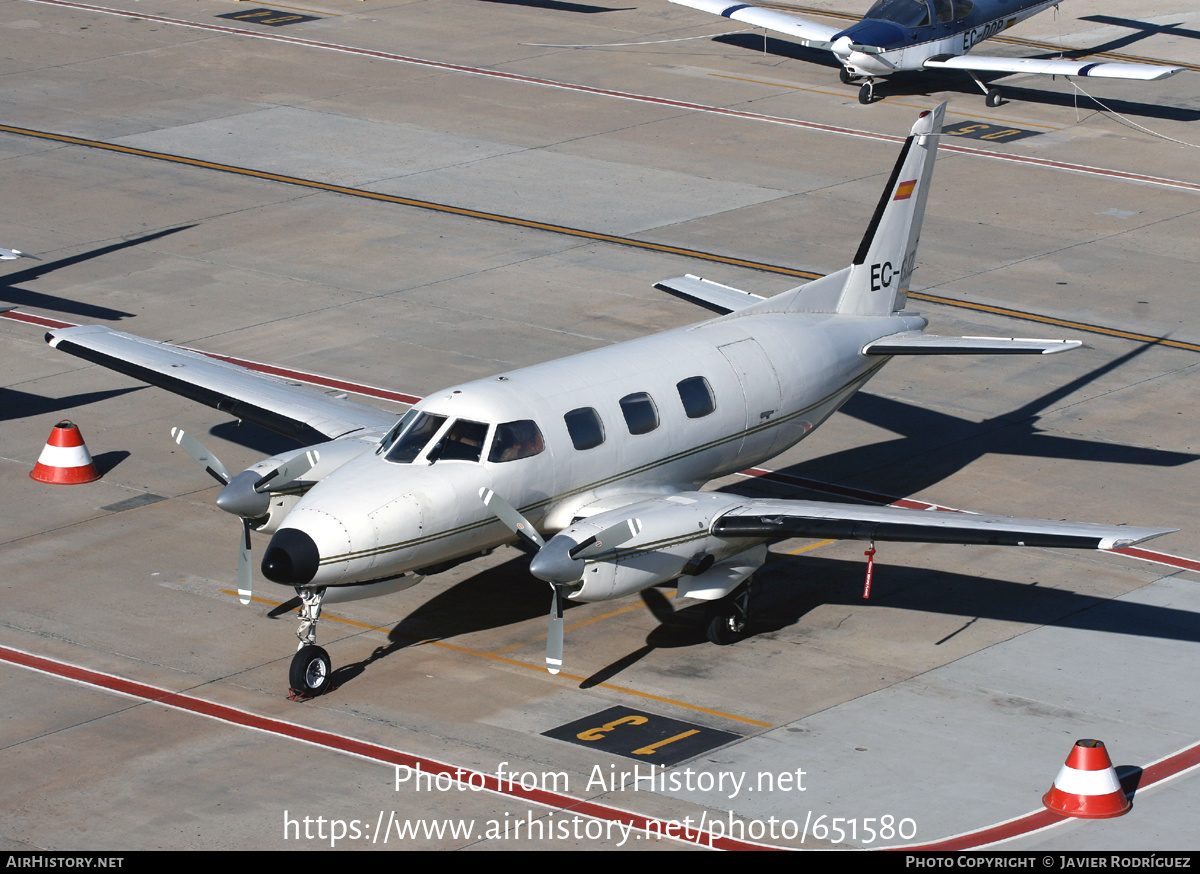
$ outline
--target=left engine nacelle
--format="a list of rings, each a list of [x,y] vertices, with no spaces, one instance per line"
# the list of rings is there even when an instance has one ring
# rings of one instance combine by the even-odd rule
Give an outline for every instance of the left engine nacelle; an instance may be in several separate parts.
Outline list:
[[[735,583],[728,573],[718,573],[732,560],[759,545],[763,539],[717,537],[710,533],[714,519],[746,502],[741,497],[712,492],[689,492],[650,499],[598,514],[570,525],[547,543],[537,561],[559,565],[552,571],[564,578],[577,574],[575,587],[567,589],[571,600],[591,602],[620,597],[682,577],[719,577],[730,580],[728,590],[763,562],[758,556]],[[611,549],[583,560],[569,558],[570,550],[626,519],[637,519],[641,524],[641,532]]]

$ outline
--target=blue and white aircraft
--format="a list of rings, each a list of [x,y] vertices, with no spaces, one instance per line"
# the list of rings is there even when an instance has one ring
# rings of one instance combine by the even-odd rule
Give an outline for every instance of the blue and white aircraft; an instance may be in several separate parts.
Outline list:
[[[875,101],[875,81],[897,73],[935,69],[964,69],[981,89],[990,108],[1001,104],[1001,89],[982,83],[977,73],[1015,73],[1129,79],[1148,81],[1170,77],[1184,68],[1144,64],[1081,61],[1062,58],[1042,60],[967,54],[975,45],[1048,8],[1058,5],[1059,0],[877,0],[860,21],[844,29],[811,22],[778,10],[724,0],[671,0],[671,2],[782,33],[808,47],[832,52],[841,65],[840,76],[843,83],[863,81],[858,98],[863,105]]]
[[[691,275],[665,280],[658,287],[722,314],[707,321],[448,388],[424,398],[399,419],[383,410],[319,392],[187,350],[94,325],[52,330],[46,340],[58,349],[313,444],[257,463],[235,477],[189,435],[175,429],[175,441],[223,485],[216,504],[243,522],[238,581],[245,604],[251,599],[250,533],[271,535],[261,566],[262,576],[302,597],[300,643],[290,673],[292,688],[310,696],[328,688],[330,657],[314,640],[323,602],[390,593],[514,540],[535,553],[529,570],[552,587],[546,666],[556,674],[563,659],[563,598],[587,603],[622,597],[673,581],[680,596],[709,602],[708,635],[715,644],[733,643],[747,622],[749,578],[767,559],[767,543],[790,537],[1103,549],[1122,548],[1169,530],[795,500],[759,499],[701,489],[706,482],[765,462],[799,442],[827,419],[894,356],[938,354],[1050,354],[1079,347],[1079,341],[926,335],[927,319],[905,307],[945,108],[922,112],[905,143],[851,266],[768,299]]]

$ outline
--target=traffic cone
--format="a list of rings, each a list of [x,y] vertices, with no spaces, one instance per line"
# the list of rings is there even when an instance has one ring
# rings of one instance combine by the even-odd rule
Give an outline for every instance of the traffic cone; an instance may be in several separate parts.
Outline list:
[[[88,451],[77,426],[72,421],[62,421],[55,426],[30,476],[37,481],[53,484],[80,484],[99,480],[100,475]]]
[[[1082,739],[1077,741],[1049,791],[1043,798],[1044,806],[1054,812],[1068,816],[1084,818],[1109,818],[1123,815],[1132,805],[1123,791],[1103,742],[1091,739]]]

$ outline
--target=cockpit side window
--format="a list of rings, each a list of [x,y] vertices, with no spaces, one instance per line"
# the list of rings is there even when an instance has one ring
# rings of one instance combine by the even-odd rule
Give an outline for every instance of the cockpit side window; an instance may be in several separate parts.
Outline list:
[[[564,418],[574,446],[578,450],[584,450],[596,447],[604,442],[604,429],[597,411],[592,408],[579,408],[565,414]]]
[[[392,437],[392,443],[387,449],[386,460],[398,463],[411,463],[421,452],[446,421],[446,417],[421,412],[414,415],[415,411],[410,411],[398,425],[398,433]]]
[[[656,429],[659,424],[657,407],[648,393],[644,392],[640,392],[627,395],[619,400],[620,405],[629,430],[630,434],[637,435],[648,433]]]
[[[521,420],[498,425],[489,452],[488,461],[493,463],[513,461],[533,456],[541,453],[545,447],[543,436],[536,423],[531,420]]]
[[[935,22],[938,24],[948,23],[954,20],[954,12],[952,0],[933,0],[936,15]]]
[[[454,423],[440,442],[427,456],[430,462],[455,460],[476,462],[480,460],[488,428],[488,424],[459,419]]]
[[[865,17],[869,19],[879,19],[893,22],[905,27],[918,27],[929,26],[931,19],[929,8],[924,0],[879,0],[868,11]]]

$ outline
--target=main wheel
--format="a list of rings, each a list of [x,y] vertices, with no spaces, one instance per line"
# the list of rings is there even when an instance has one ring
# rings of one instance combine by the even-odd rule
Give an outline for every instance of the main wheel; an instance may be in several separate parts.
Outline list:
[[[1000,89],[994,87],[987,90],[985,97],[985,105],[992,108],[998,107],[1003,102]]]
[[[708,640],[712,643],[719,646],[728,646],[740,640],[744,632],[746,623],[739,615],[722,612],[716,612],[709,620],[707,631]]]
[[[327,689],[331,672],[331,661],[326,651],[321,647],[314,644],[308,644],[299,649],[292,660],[289,673],[289,682],[292,690],[308,697],[315,697]]]

